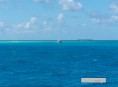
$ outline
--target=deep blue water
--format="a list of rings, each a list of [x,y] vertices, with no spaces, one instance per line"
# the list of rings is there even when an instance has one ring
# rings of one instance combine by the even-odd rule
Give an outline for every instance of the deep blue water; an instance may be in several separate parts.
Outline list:
[[[0,42],[0,87],[118,87],[118,41],[70,41],[66,41],[60,44],[55,42],[56,41],[44,42],[37,41],[35,42]],[[107,78],[107,83],[103,84],[87,84],[81,83],[80,78],[84,78],[87,77],[94,77],[92,78],[98,77]]]

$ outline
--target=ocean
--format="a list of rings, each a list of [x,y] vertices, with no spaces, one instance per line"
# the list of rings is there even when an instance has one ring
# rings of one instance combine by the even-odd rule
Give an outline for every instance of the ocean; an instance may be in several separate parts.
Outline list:
[[[63,41],[62,43],[58,43],[55,41],[1,41],[0,44],[0,87],[118,87],[118,41]],[[106,78],[107,82],[102,84],[98,83],[81,83],[81,78]]]

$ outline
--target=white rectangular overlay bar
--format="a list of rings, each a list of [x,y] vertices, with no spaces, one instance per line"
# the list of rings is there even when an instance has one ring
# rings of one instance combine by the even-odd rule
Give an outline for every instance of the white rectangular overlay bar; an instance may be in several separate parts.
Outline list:
[[[106,78],[81,78],[81,83],[106,83]]]

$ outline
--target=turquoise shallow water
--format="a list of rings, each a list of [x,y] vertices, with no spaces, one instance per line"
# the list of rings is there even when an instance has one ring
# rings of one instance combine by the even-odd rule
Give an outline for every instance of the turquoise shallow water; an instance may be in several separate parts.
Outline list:
[[[54,41],[5,41],[4,42],[0,42],[0,87],[117,87],[118,85],[118,41],[64,41],[64,42],[60,44]],[[107,78],[107,83],[103,84],[84,84],[80,82],[80,78],[84,78],[85,77],[102,77]]]

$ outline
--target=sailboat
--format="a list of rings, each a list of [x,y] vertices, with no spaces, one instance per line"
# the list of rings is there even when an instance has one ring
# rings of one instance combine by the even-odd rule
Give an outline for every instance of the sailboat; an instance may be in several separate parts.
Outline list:
[[[57,40],[57,43],[62,43],[62,41],[61,40]]]

